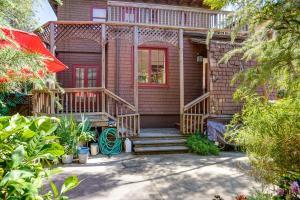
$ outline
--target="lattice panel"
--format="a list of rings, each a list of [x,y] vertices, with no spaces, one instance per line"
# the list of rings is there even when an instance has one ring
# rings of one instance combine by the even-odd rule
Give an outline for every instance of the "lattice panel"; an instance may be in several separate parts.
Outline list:
[[[169,30],[157,28],[139,28],[139,45],[140,45],[147,42],[166,42],[171,44],[175,46],[178,46],[178,31],[176,30]]]
[[[56,43],[58,43],[60,41],[72,38],[76,38],[93,40],[101,45],[101,25],[99,24],[57,24],[55,27],[56,38],[55,39]]]
[[[49,44],[50,38],[50,27],[49,25],[42,28],[44,29],[40,32],[35,33],[40,37],[42,41],[48,44]]]
[[[133,42],[133,38],[134,32],[133,34],[134,30],[133,27],[125,26],[113,26],[109,25],[107,26],[106,27],[106,34],[107,42],[108,42],[117,38],[127,39],[125,40],[132,42]]]

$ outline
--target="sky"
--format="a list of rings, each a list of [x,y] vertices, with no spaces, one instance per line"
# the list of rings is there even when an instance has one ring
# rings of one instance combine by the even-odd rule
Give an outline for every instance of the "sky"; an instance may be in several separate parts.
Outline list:
[[[57,19],[57,18],[53,10],[48,1],[49,0],[36,0],[38,1],[34,1],[34,5],[33,6],[36,14],[36,18],[38,22],[37,28],[49,21],[56,21]]]

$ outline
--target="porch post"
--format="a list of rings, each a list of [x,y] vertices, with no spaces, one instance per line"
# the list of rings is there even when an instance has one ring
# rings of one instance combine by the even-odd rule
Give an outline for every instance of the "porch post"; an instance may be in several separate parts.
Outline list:
[[[54,53],[55,55],[55,26],[54,22],[50,22],[50,39],[49,37],[50,41],[49,40],[50,47],[50,51],[55,57]]]
[[[49,39],[50,51],[55,57],[55,26],[54,22],[50,22],[50,34]],[[50,92],[50,113],[48,114],[54,114],[55,112],[55,94],[52,92]],[[49,89],[55,89],[55,83],[57,79],[56,74],[57,73],[53,73],[53,78],[55,82],[50,82],[49,85]]]
[[[55,55],[55,25],[54,23],[56,22],[50,22],[50,34],[49,39],[50,51],[53,55],[54,57]],[[49,85],[50,89],[54,89],[55,87],[55,83],[52,83],[52,81]],[[56,73],[55,74],[54,72],[53,77],[56,82]]]
[[[101,26],[101,86],[102,88],[106,88],[106,56],[105,52],[106,38],[106,26],[107,25],[103,24]],[[105,112],[105,102],[106,100],[105,95],[102,91],[102,112]]]
[[[138,44],[139,40],[138,35],[138,28],[136,25],[134,28],[134,104],[136,109],[136,113],[138,113],[138,82]]]
[[[183,122],[184,106],[184,71],[183,54],[183,28],[179,29],[179,64],[180,82],[180,131],[183,132],[184,120]]]

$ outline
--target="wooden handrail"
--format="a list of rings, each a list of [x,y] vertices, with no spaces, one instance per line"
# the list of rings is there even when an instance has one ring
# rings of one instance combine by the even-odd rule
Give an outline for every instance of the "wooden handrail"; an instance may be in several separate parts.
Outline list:
[[[184,111],[188,110],[189,109],[195,105],[199,103],[204,100],[210,96],[210,92],[208,92],[206,93],[192,101],[191,102],[184,106]]]
[[[228,14],[232,12],[228,11],[219,11],[211,10],[203,8],[190,7],[184,6],[167,5],[161,4],[146,3],[132,2],[114,1],[108,1],[108,6],[116,6],[127,7],[144,8],[161,9],[165,9],[175,11],[197,12],[202,12],[216,14],[222,13],[223,14]]]
[[[104,88],[100,87],[90,87],[86,88],[64,88],[64,91],[65,93],[70,92],[91,92],[95,91],[96,92],[100,92],[104,91]]]
[[[41,26],[44,28],[50,25],[50,23],[60,24],[65,25],[100,25],[104,24],[109,26],[126,26],[133,27],[135,26],[143,28],[157,28],[171,30],[178,30],[183,28],[186,31],[200,31],[205,32],[209,30],[212,30],[217,33],[219,32],[224,33],[228,32],[229,34],[232,30],[225,28],[213,28],[193,27],[186,27],[170,25],[150,24],[141,23],[121,22],[105,22],[85,21],[67,21],[61,20],[63,21],[50,21]],[[248,34],[248,31],[240,31],[238,36],[242,36]],[[38,33],[38,30],[34,31],[36,32],[37,31]]]
[[[137,110],[135,108],[135,106],[134,106],[122,98],[113,93],[107,89],[104,89],[104,93],[108,95],[115,100],[120,102],[124,104],[133,111]]]
[[[88,88],[64,88],[64,90],[58,90],[52,89],[48,90],[42,89],[44,90],[33,90],[31,94],[37,95],[41,95],[43,94],[46,99],[45,102],[40,102],[43,104],[47,104],[47,107],[50,107],[52,113],[58,114],[60,111],[54,108],[54,102],[57,97],[61,103],[66,103],[65,106],[67,106],[66,113],[74,111],[72,105],[76,107],[77,106],[76,102],[83,105],[78,107],[80,113],[88,109],[90,113],[91,111],[96,112],[96,106],[98,111],[100,109],[100,105],[97,105],[98,102],[101,94],[113,100],[117,104],[126,108],[134,112],[136,111],[135,107],[127,101],[105,88],[101,87],[90,87]],[[77,94],[77,98],[81,97],[84,99],[76,99],[76,96],[72,96]],[[95,96],[89,96],[89,92],[92,95],[94,92]],[[40,105],[40,107],[44,107],[46,105]],[[93,99],[93,97],[97,98],[97,100]],[[117,115],[119,113],[114,113]],[[83,110],[80,108],[83,107]],[[50,102],[52,102],[51,104],[50,106]],[[61,111],[64,112],[66,111]],[[107,113],[110,114],[112,113]]]

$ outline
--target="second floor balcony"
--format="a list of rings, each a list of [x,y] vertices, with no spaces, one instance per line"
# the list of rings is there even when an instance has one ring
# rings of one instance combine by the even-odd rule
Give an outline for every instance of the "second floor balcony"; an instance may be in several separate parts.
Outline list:
[[[226,22],[226,18],[230,12],[224,11],[215,11],[202,8],[191,7],[177,6],[164,5],[144,3],[112,1],[108,1],[107,14],[107,21],[110,22],[124,23],[137,24],[154,25],[170,27],[194,28],[197,29],[209,29],[213,28],[218,29],[227,29],[231,27]]]

